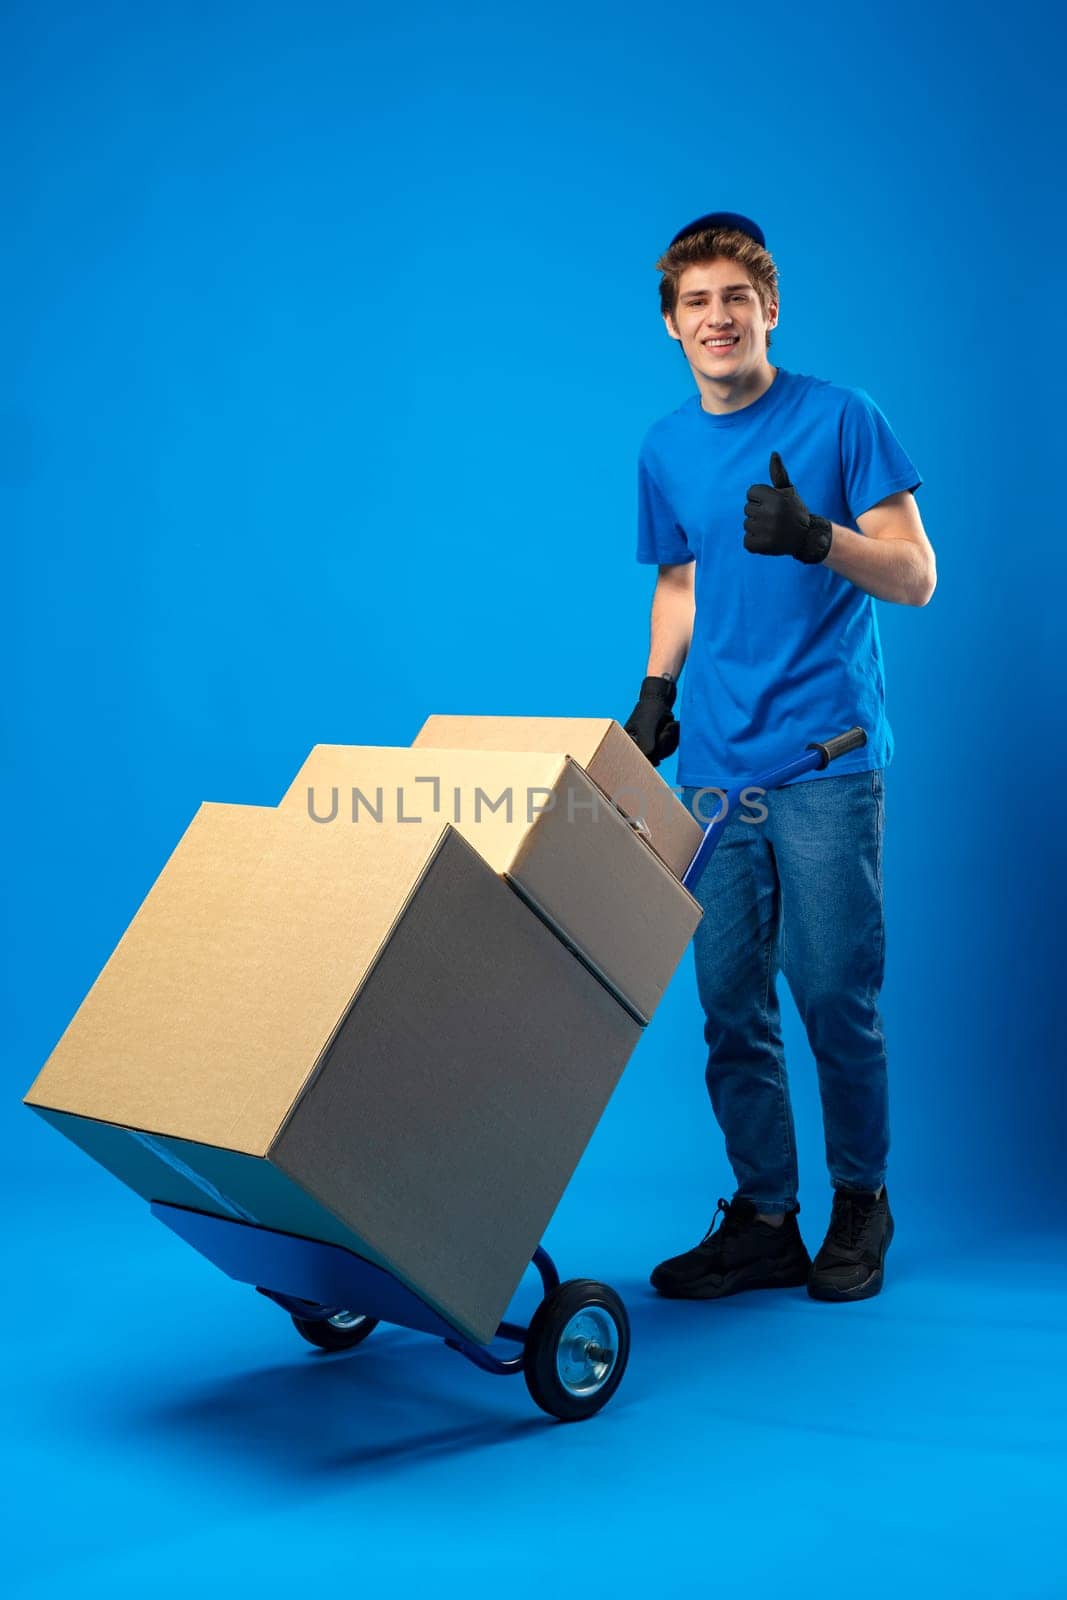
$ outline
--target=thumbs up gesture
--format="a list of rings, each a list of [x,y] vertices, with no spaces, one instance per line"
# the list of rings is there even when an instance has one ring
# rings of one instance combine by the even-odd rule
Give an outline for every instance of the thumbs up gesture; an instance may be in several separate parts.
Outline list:
[[[775,452],[770,455],[770,484],[755,484],[749,487],[745,511],[745,547],[749,552],[764,555],[789,555],[806,564],[822,563],[829,552],[832,540],[831,522],[809,512],[793,486],[779,454]]]

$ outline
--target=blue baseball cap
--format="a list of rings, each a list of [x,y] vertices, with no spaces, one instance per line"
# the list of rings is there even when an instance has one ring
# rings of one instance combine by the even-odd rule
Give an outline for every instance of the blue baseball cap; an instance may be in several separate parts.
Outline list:
[[[761,247],[766,248],[766,240],[762,229],[755,222],[739,213],[724,211],[717,211],[701,216],[681,229],[670,242],[672,246],[688,236],[716,227],[734,229],[750,237]]]

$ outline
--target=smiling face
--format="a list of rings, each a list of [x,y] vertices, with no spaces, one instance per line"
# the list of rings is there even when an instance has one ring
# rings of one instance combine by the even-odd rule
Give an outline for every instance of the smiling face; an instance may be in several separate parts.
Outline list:
[[[700,387],[741,392],[768,382],[772,371],[767,356],[767,333],[777,325],[778,304],[770,299],[766,312],[743,264],[724,257],[687,266],[679,279],[675,312],[663,316],[669,335],[679,341]]]

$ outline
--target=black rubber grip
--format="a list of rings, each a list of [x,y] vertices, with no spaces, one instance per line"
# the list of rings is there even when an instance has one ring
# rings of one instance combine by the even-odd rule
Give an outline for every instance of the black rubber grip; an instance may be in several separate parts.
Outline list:
[[[821,753],[820,771],[824,769],[827,765],[838,757],[867,745],[867,734],[861,727],[855,727],[824,742],[813,742],[805,748],[817,750]]]

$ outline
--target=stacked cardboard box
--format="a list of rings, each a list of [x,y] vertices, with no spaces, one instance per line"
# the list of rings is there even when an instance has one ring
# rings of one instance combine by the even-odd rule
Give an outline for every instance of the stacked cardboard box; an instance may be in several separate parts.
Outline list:
[[[36,1111],[145,1197],[342,1245],[388,1271],[470,1339],[490,1339],[624,1067],[696,926],[700,910],[678,881],[701,832],[615,723],[585,719],[430,718],[411,749],[315,746],[278,807],[202,804],[26,1098]]]

